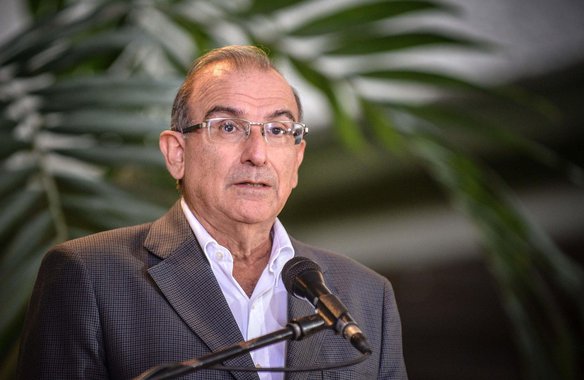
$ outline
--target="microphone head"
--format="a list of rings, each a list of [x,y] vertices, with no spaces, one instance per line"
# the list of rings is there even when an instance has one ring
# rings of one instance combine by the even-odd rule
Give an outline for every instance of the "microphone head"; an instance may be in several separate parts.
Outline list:
[[[296,256],[289,260],[284,266],[282,270],[282,279],[287,291],[296,298],[305,299],[315,307],[317,312],[325,321],[327,325],[335,329],[335,331],[350,341],[352,345],[364,354],[370,354],[371,350],[361,330],[349,314],[347,309],[339,299],[331,293],[325,284],[321,268],[313,261],[305,257]]]
[[[307,272],[320,273],[322,269],[315,262],[305,257],[295,256],[285,264],[282,270],[282,279],[287,291],[294,296],[304,298],[303,295],[298,294],[298,283],[303,274]]]

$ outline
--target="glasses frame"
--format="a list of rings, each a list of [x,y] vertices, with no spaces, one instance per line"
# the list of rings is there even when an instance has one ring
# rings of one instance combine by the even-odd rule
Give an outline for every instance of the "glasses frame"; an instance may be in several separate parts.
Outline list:
[[[303,123],[288,120],[284,121],[280,120],[275,120],[263,122],[258,122],[250,121],[246,119],[228,117],[230,118],[215,118],[207,119],[197,124],[191,125],[182,129],[172,128],[171,130],[187,134],[197,130],[206,128],[210,131],[209,127],[211,122],[216,121],[233,120],[242,121],[248,124],[249,126],[246,131],[246,138],[250,136],[252,126],[256,125],[262,127],[262,134],[269,145],[269,141],[266,137],[265,132],[265,125],[272,123],[290,123],[294,126],[292,127],[299,126],[301,127],[302,134],[298,136],[292,136],[295,138],[294,145],[298,145],[308,133],[308,127]],[[293,129],[294,128],[290,128],[285,130],[287,134],[291,134]]]

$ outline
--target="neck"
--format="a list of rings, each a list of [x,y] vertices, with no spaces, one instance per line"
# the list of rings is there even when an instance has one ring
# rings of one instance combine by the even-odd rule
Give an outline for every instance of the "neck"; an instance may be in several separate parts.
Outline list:
[[[232,274],[235,280],[237,281],[248,297],[252,296],[254,289],[269,261],[271,253],[272,241],[269,231],[260,235],[255,235],[246,239],[236,239],[237,236],[241,237],[241,235],[227,235],[225,234],[215,235],[209,230],[210,235],[215,237],[218,243],[224,246],[231,252],[233,259],[233,270]],[[223,235],[224,239],[218,238]]]
[[[272,243],[271,230],[275,221],[263,223],[251,224],[236,222],[230,220],[221,222],[210,220],[201,215],[191,208],[191,210],[201,224],[210,235],[221,245],[227,248],[230,252],[233,258],[233,276],[250,298],[254,289],[269,261],[272,248]]]
[[[268,257],[271,250],[272,241],[271,236],[271,225],[262,226],[239,223],[227,224],[223,223],[218,226],[210,223],[206,220],[198,215],[196,215],[199,221],[210,235],[221,245],[227,248],[231,253],[235,260],[250,260],[255,261],[267,255]]]

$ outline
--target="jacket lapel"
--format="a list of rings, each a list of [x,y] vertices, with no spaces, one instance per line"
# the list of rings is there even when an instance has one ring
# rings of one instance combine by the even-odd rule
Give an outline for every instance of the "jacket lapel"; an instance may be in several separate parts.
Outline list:
[[[190,328],[208,347],[212,352],[243,341],[241,333],[203,252],[187,222],[178,201],[167,214],[153,224],[145,243],[146,249],[163,260],[148,269],[150,275],[174,309]],[[252,357],[248,354],[224,361],[224,366],[245,367],[254,367]],[[258,379],[257,373],[252,372],[231,373],[236,379]]]

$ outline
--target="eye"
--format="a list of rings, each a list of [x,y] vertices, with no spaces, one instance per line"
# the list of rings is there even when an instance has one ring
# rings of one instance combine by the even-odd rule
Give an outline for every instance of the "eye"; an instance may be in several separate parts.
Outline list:
[[[217,128],[221,133],[226,134],[235,134],[239,132],[242,128],[235,121],[230,119],[226,119],[219,122]]]
[[[284,127],[286,126],[284,124],[278,123],[270,123],[268,126],[268,131],[271,136],[278,137],[282,137],[288,134],[288,129]]]

